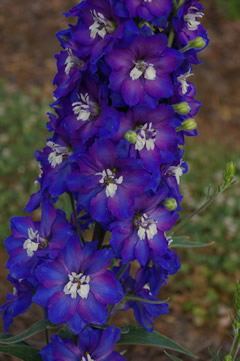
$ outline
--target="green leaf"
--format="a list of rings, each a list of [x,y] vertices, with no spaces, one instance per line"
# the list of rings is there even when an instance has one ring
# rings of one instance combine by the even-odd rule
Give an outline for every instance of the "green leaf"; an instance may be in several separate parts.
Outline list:
[[[25,346],[16,345],[14,346],[0,346],[0,352],[1,352],[8,355],[14,356],[24,361],[42,361],[42,359],[40,355],[38,354],[39,350],[36,349],[31,347]]]
[[[188,241],[185,239],[189,239],[186,237],[172,237],[173,241],[170,245],[169,247],[172,248],[198,248],[207,247],[212,245],[216,242],[205,243],[197,242]]]
[[[155,331],[151,332],[151,333],[145,330],[134,325],[128,325],[121,328],[121,338],[118,342],[118,344],[129,345],[143,345],[154,346],[179,352],[187,355],[191,357],[196,357],[189,351],[180,345],[179,345],[169,338]]]
[[[10,344],[17,343],[26,339],[34,335],[47,329],[59,327],[59,325],[55,325],[50,322],[51,321],[46,320],[42,320],[34,324],[29,328],[20,334],[15,336],[13,336],[6,334],[0,334],[0,343],[6,344]]]
[[[164,352],[166,355],[167,356],[172,360],[175,361],[183,361],[181,359],[168,353],[165,351]]]

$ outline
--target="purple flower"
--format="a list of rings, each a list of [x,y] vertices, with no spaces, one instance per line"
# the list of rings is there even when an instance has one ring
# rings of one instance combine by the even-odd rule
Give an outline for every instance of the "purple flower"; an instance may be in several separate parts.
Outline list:
[[[129,274],[129,270],[125,271],[124,275],[122,278],[122,283],[124,288],[124,292],[126,296],[135,296],[140,298],[143,300],[130,300],[126,302],[120,310],[125,311],[129,309],[129,308],[133,308],[135,318],[147,331],[152,332],[153,330],[153,320],[161,315],[168,313],[168,304],[164,303],[159,304],[159,299],[155,297],[157,295],[153,295],[150,290],[149,280],[148,278],[149,274],[146,272],[142,272],[143,268],[140,268],[136,274],[135,281]],[[145,302],[144,299],[151,301],[154,303]],[[161,273],[157,276],[161,277]]]
[[[149,21],[153,21],[156,25],[163,27],[165,27],[166,26],[168,17],[172,9],[172,0],[156,0],[158,1],[150,0],[126,0],[126,5],[129,11],[131,16],[136,17],[138,16]]]
[[[119,125],[119,115],[116,109],[107,106],[105,101],[101,97],[101,88],[99,88],[95,82],[89,79],[86,84],[82,83],[72,95],[67,106],[65,113],[66,113],[63,118],[63,124],[65,131],[67,131],[70,137],[75,140],[76,144],[81,142],[85,144],[89,139],[95,136],[99,136],[103,138],[110,138],[117,132]]]
[[[6,298],[7,302],[0,307],[0,312],[3,312],[3,317],[5,333],[7,333],[10,326],[13,321],[13,317],[15,317],[20,314],[25,313],[31,304],[32,300],[33,288],[32,284],[26,280],[19,280],[15,279],[9,275],[8,279],[14,286],[13,290],[13,294],[7,294]]]
[[[57,212],[48,200],[42,203],[42,217],[41,222],[34,222],[31,217],[15,217],[11,219],[11,225],[12,235],[5,240],[6,249],[10,256],[7,263],[6,267],[9,268],[10,273],[13,277],[18,279],[30,277],[39,260],[45,257],[55,258],[61,249],[64,247],[68,237],[72,234],[71,228],[65,217],[64,212],[59,210]]]
[[[136,140],[135,144],[130,145],[130,157],[136,158],[140,157],[143,163],[145,169],[153,173],[159,173],[161,164],[174,160],[174,155],[177,145],[177,139],[176,132],[173,126],[175,125],[176,121],[173,109],[165,105],[161,104],[156,109],[152,110],[146,107],[139,106],[128,111],[128,113],[123,113],[120,120],[120,128],[113,140],[120,141],[128,131],[131,130],[135,131],[136,135]]]
[[[120,330],[112,326],[104,330],[88,328],[79,334],[78,343],[76,346],[71,340],[67,339],[62,339],[58,336],[54,335],[51,339],[51,343],[44,348],[40,353],[44,361],[64,361],[68,360],[75,361],[123,361],[126,359],[118,353],[113,350],[115,344],[120,338]]]
[[[61,51],[60,54],[56,55],[58,71],[54,79],[53,84],[57,86],[57,88],[54,92],[55,97],[60,97],[65,96],[74,89],[74,88],[81,79],[81,75],[87,68],[87,61],[80,58],[77,53],[70,48],[69,48],[64,51]]]
[[[206,30],[201,26],[199,19],[201,19],[204,15],[202,11],[204,8],[199,2],[199,0],[187,0],[178,10],[177,15],[173,19],[173,24],[176,32],[176,36],[178,45],[178,48],[182,48],[187,45],[187,43],[199,37],[203,38],[205,40],[205,44],[204,48],[208,45],[209,41]],[[196,53],[204,49],[203,48],[199,49],[191,49],[185,52],[184,54],[186,58],[190,63],[195,64],[199,63]]]
[[[129,47],[122,49],[116,49],[106,57],[107,62],[112,69],[110,77],[110,88],[121,93],[126,104],[133,106],[139,104],[148,104],[153,107],[155,107],[159,98],[167,98],[173,94],[172,83],[170,75],[180,64],[184,57],[177,51],[167,47],[168,40],[166,36],[162,34],[158,34],[144,38],[141,34]]]
[[[145,265],[148,261],[149,257],[154,260],[159,259],[159,256],[165,253],[168,247],[168,242],[165,236],[164,232],[170,230],[173,225],[176,221],[178,217],[175,212],[168,211],[161,203],[166,197],[168,193],[166,188],[161,188],[156,195],[152,196],[143,193],[136,198],[133,217],[126,220],[113,222],[111,225],[112,235],[110,242],[117,255],[123,259],[124,263],[135,260],[136,259],[141,265]]]
[[[144,190],[151,179],[150,174],[146,172],[138,161],[130,158],[126,159],[118,159],[116,149],[113,143],[107,140],[106,141],[98,140],[90,147],[87,154],[80,154],[78,163],[80,171],[72,172],[68,178],[68,186],[72,192],[79,192],[79,203],[83,208],[88,210],[93,218],[100,222],[110,220],[112,215],[121,219],[125,219],[131,217],[133,210],[134,200],[135,196],[139,194]]]
[[[95,63],[105,54],[111,51],[116,42],[123,41],[122,45],[129,44],[135,38],[138,31],[135,23],[131,20],[120,20],[116,15],[113,8],[110,6],[109,1],[103,0],[89,0],[81,9],[79,12],[79,24],[74,29],[72,35],[72,39],[70,42],[70,46],[75,48],[83,58],[90,56],[90,61]]]
[[[122,290],[119,282],[114,274],[108,270],[112,256],[112,252],[107,249],[97,251],[97,243],[86,244],[82,249],[78,238],[73,235],[68,241],[57,259],[53,261],[46,261],[39,266],[36,271],[36,276],[39,283],[39,286],[32,300],[47,309],[49,319],[56,324],[67,323],[74,333],[79,333],[84,326],[91,323],[101,325],[106,323],[107,313],[107,309],[106,305],[117,303],[122,299]]]

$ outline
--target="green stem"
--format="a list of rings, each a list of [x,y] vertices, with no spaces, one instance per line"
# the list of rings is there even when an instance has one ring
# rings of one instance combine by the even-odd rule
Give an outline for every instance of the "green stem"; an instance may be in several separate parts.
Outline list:
[[[92,239],[92,241],[98,240],[98,249],[101,249],[102,245],[104,241],[106,231],[104,229],[101,225],[100,223],[96,222],[95,225],[93,234]]]
[[[138,301],[152,304],[162,304],[168,302],[169,299],[164,300],[162,301],[158,300],[154,300],[146,299],[132,295],[128,295],[124,297],[122,302],[125,302],[130,300],[134,301]]]
[[[238,329],[236,335],[234,337],[233,343],[231,349],[230,354],[232,357],[233,361],[235,361],[237,357],[238,352],[240,347],[240,329]]]
[[[46,344],[49,344],[49,338],[48,329],[45,329],[45,336]]]
[[[126,268],[127,268],[128,264],[124,264],[122,268],[120,270],[117,276],[118,279],[120,279],[125,272]]]
[[[73,196],[71,192],[67,192],[69,193],[72,209],[75,223],[78,235],[81,241],[82,245],[85,245],[85,241],[80,228],[79,222],[78,222],[76,210]]]
[[[46,344],[49,344],[49,339],[48,328],[46,328],[45,331],[45,338]],[[44,315],[44,319],[47,320],[48,319],[47,312],[44,308],[42,308],[43,310]]]
[[[216,198],[232,185],[234,183],[232,183],[228,185],[223,185],[220,190],[216,192],[213,196],[208,199],[205,203],[190,214],[187,216],[174,227],[173,228],[171,234],[170,232],[170,236],[171,236],[181,229],[182,229],[185,224],[193,217],[197,214],[199,213],[209,206],[212,202],[216,200]]]

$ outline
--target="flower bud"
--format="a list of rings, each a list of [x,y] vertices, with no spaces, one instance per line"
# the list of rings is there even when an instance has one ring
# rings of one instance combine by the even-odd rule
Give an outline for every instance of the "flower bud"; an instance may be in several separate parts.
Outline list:
[[[192,48],[199,49],[201,49],[205,47],[206,43],[206,41],[201,37],[196,37],[194,40],[189,42],[188,44],[190,44]]]
[[[197,128],[197,124],[194,118],[189,118],[187,119],[182,122],[182,126],[181,126],[177,128],[176,127],[176,131],[185,130],[195,130]]]
[[[180,52],[182,52],[182,53],[187,51],[191,49],[195,49],[199,50],[203,49],[206,45],[206,41],[201,37],[197,37],[193,40],[188,42],[186,46],[181,49],[180,48]]]
[[[181,115],[185,115],[189,113],[191,109],[190,108],[187,102],[183,102],[176,104],[172,105],[172,108],[173,106],[175,112],[181,114]]]
[[[175,210],[177,207],[177,203],[175,199],[173,198],[166,198],[164,204],[167,209],[171,211]]]
[[[224,361],[233,361],[233,359],[231,355],[227,355],[224,357]]]
[[[130,130],[126,132],[124,136],[124,137],[129,143],[134,144],[135,144],[137,139],[137,135],[135,131],[131,130]]]
[[[234,320],[233,321],[233,325],[234,333],[237,334],[239,332],[240,328],[240,321]]]
[[[234,163],[232,162],[231,162],[227,164],[226,169],[224,176],[224,181],[227,183],[231,183],[235,174],[236,168]],[[240,305],[240,295],[239,297],[239,307]],[[239,292],[240,294],[240,291]]]

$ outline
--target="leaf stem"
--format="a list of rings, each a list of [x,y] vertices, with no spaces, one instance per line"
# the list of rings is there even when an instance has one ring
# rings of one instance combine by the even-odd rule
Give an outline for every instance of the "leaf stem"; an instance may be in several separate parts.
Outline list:
[[[128,265],[129,264],[124,264],[122,268],[120,270],[117,276],[118,279],[120,279],[123,275],[125,272]]]
[[[230,354],[232,357],[233,361],[235,361],[237,357],[238,352],[240,348],[240,330],[238,327],[238,329],[234,337],[234,338],[231,349]]]
[[[94,241],[98,240],[98,249],[101,249],[102,245],[103,244],[106,232],[105,230],[100,223],[96,222],[95,225],[93,234],[92,239],[92,241]]]
[[[78,222],[76,210],[73,196],[71,192],[68,192],[68,193],[70,197],[71,204],[74,218],[75,223],[78,235],[81,241],[83,247],[84,244],[85,246],[85,241],[80,228],[79,222]]]
[[[140,297],[139,297],[132,295],[128,295],[123,298],[123,302],[126,301],[132,300],[133,301],[138,301],[147,303],[152,304],[162,304],[168,302],[169,299],[163,300],[164,301],[157,300],[153,300],[147,299]]]
[[[216,198],[232,185],[236,182],[231,182],[230,184],[224,185],[223,186],[219,188],[219,190],[202,205],[190,214],[187,216],[174,227],[173,226],[173,230],[170,234],[171,237],[175,232],[180,230],[191,218],[202,211],[209,206],[212,202],[216,200]]]

